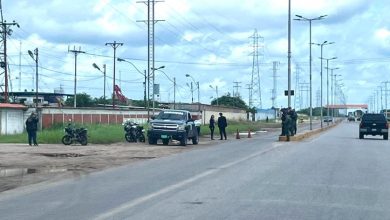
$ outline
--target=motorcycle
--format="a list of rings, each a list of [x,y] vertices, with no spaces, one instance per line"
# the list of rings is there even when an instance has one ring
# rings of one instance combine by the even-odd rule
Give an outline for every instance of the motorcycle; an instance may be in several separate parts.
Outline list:
[[[128,121],[127,121],[123,123],[124,127],[125,135],[125,139],[129,142],[145,142],[144,127],[134,122]]]
[[[86,145],[88,144],[87,133],[87,129],[85,128],[75,128],[71,125],[70,124],[63,130],[65,130],[65,134],[62,139],[62,143],[65,145],[69,145],[75,142],[79,142],[82,145]]]

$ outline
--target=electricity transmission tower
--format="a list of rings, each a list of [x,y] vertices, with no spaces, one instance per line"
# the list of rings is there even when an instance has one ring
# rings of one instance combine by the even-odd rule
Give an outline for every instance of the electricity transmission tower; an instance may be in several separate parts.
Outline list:
[[[232,83],[236,84],[232,87],[234,88],[233,91],[233,97],[240,97],[239,89],[242,87],[238,84],[241,84],[241,82],[238,82],[236,81]]]
[[[301,92],[299,92],[300,88],[300,68],[298,64],[296,64],[296,68],[295,73],[296,77],[295,82],[295,87],[294,104],[294,109],[295,109],[299,106],[300,110],[302,107],[302,99]]]
[[[252,39],[253,39],[252,46],[253,50],[252,54],[251,54],[253,58],[252,69],[251,84],[251,88],[249,98],[249,107],[251,107],[262,108],[261,87],[260,80],[259,59],[260,55],[262,59],[264,55],[264,53],[259,52],[259,49],[263,49],[264,42],[264,38],[258,35],[256,28],[252,36],[248,37]],[[260,40],[260,44],[259,46],[259,42]]]
[[[15,26],[19,27],[18,23],[14,22],[16,21],[11,22],[7,22],[3,19],[2,4],[1,0],[0,1],[0,26],[1,24],[0,31],[0,36],[1,34],[0,41],[0,78],[4,78],[0,81],[0,89],[3,93],[4,95],[4,102],[8,103],[9,99],[9,91],[8,87],[9,75],[8,71],[7,54],[7,36],[12,34],[12,29],[10,29],[10,26]]]
[[[152,86],[153,90],[152,95],[153,108],[152,110],[154,116],[155,94],[155,74],[154,74],[156,69],[155,66],[155,42],[154,38],[155,32],[155,24],[160,21],[165,21],[163,20],[156,20],[155,17],[155,4],[159,2],[163,2],[164,1],[152,0],[147,0],[143,1],[137,1],[137,3],[142,3],[146,4],[147,8],[147,16],[148,16],[147,20],[140,20],[136,22],[143,22],[147,24],[148,34],[147,32],[148,38],[148,63],[147,67],[148,85],[148,94],[150,94],[150,82],[152,79]],[[148,105],[147,107],[148,111],[148,120],[149,118],[149,101],[148,102],[147,101]],[[148,101],[150,98],[151,97],[148,97]]]
[[[273,64],[273,81],[272,98],[271,96],[272,103],[272,107],[276,108],[277,106],[276,100],[277,98],[277,72],[279,64],[279,62],[278,61],[274,61]]]

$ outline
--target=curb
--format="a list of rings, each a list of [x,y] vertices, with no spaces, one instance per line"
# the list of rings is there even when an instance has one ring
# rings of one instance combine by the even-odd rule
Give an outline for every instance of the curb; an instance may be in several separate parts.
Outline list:
[[[304,139],[320,133],[327,130],[332,128],[338,125],[341,121],[336,121],[335,123],[327,127],[325,127],[304,132],[305,133],[297,133],[296,135],[292,136],[290,136],[290,141],[300,141]],[[285,136],[279,136],[279,141],[287,141],[287,137]]]

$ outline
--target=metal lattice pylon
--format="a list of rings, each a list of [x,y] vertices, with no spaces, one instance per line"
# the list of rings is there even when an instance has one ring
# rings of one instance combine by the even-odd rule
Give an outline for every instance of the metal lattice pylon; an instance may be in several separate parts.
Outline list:
[[[255,107],[261,109],[262,107],[261,88],[260,79],[259,58],[263,59],[265,54],[259,51],[264,49],[264,38],[258,35],[257,31],[255,28],[254,34],[249,37],[253,39],[252,45],[253,49],[252,55],[253,59],[252,68],[251,84],[251,88],[249,98],[249,107]]]

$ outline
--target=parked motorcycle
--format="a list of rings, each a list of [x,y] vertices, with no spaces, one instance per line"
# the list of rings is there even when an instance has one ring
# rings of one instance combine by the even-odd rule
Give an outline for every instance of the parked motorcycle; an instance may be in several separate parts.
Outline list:
[[[82,145],[87,145],[88,141],[87,136],[87,129],[85,128],[74,128],[71,124],[67,124],[69,125],[63,130],[65,130],[65,134],[62,139],[62,143],[65,145],[69,145],[73,143],[78,142]]]
[[[134,122],[130,121],[127,121],[123,123],[124,127],[125,135],[125,139],[129,142],[145,142],[144,127]]]

